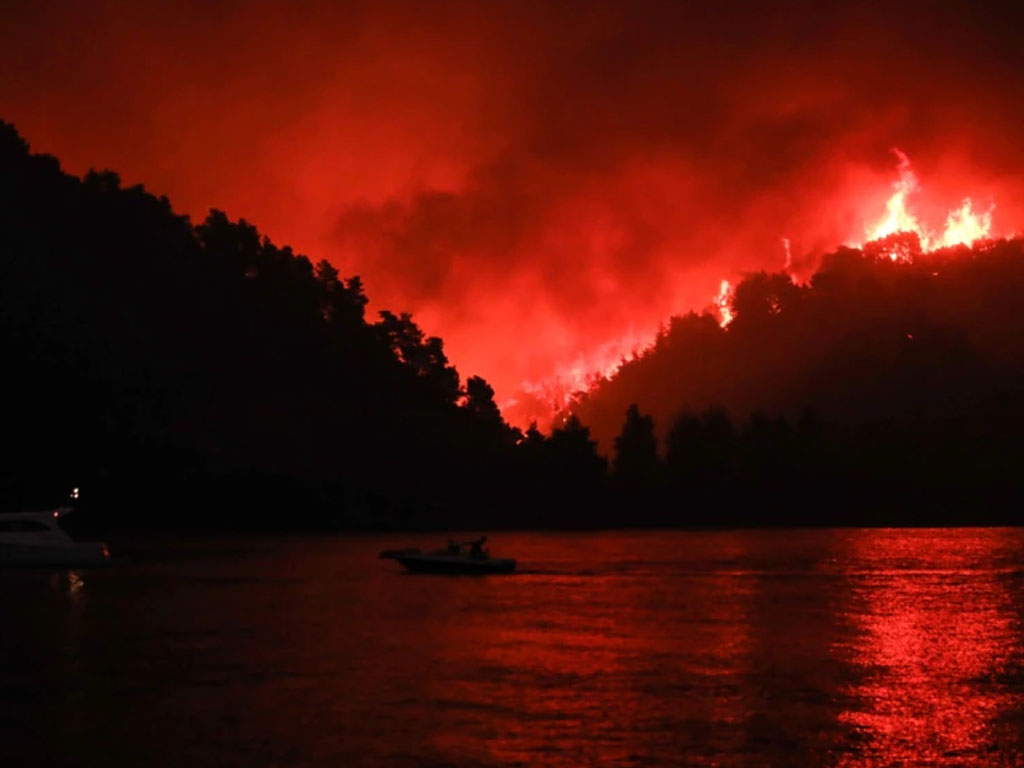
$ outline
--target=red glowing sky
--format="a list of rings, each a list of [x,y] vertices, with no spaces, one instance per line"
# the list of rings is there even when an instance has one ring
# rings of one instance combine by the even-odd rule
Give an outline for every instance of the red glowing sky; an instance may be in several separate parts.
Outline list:
[[[71,173],[106,166],[162,195],[198,220],[212,206],[255,223],[274,239],[364,278],[374,308],[408,309],[428,332],[441,335],[463,376],[478,372],[492,382],[505,403],[524,385],[593,370],[646,340],[668,315],[707,306],[723,280],[753,269],[781,269],[785,236],[796,260],[857,239],[883,214],[896,177],[895,145],[911,156],[920,183],[918,217],[937,227],[965,195],[984,208],[995,202],[995,233],[1005,234],[1024,220],[1023,151],[1017,139],[1024,55],[1014,34],[1019,20],[981,3],[828,4],[790,1],[755,7],[748,3],[344,2],[16,2],[6,4],[0,39],[0,117],[14,123],[36,150],[57,154]]]

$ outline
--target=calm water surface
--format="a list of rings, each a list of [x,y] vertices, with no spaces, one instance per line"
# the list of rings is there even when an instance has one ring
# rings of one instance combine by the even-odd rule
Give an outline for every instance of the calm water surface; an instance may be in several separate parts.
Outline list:
[[[106,571],[0,571],[0,765],[251,766],[1008,766],[1024,764],[1024,532],[1018,529],[565,534],[511,533],[493,537],[493,552],[519,558],[522,573],[505,577],[407,576],[395,562],[375,559],[380,548],[406,545],[433,546],[445,538],[406,536],[142,541],[122,548],[122,561]]]

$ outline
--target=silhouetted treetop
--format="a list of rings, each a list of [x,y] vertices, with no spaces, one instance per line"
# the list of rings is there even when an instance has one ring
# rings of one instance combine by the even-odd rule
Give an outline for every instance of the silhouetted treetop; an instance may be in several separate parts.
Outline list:
[[[636,404],[631,404],[627,410],[624,424],[619,435],[614,441],[613,471],[617,479],[632,485],[652,485],[659,481],[661,473],[661,464],[658,454],[658,445],[654,430],[654,422],[650,416],[641,415]]]

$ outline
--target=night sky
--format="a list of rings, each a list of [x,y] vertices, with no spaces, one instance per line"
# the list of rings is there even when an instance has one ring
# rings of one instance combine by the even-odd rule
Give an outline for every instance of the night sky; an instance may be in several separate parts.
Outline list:
[[[1018,138],[1024,111],[1024,50],[1019,42],[1020,18],[987,3],[663,3],[55,2],[8,0],[0,30],[0,117],[14,123],[36,151],[56,154],[71,173],[110,167],[200,220],[211,206],[255,223],[272,238],[363,277],[374,309],[409,310],[428,332],[440,335],[463,375],[485,375],[506,406],[522,387],[546,392],[555,378],[570,386],[648,340],[669,315],[708,306],[722,281],[756,269],[782,269],[786,237],[797,266],[841,243],[858,241],[883,214],[897,176],[895,147],[908,154],[922,186],[915,202],[921,219],[937,228],[966,195],[993,214],[993,234],[1017,232],[1024,217],[1024,148]]]

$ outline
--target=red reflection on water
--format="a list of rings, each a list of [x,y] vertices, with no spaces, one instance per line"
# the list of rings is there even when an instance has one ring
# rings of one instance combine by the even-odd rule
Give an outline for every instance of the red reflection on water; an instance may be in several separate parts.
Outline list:
[[[1020,625],[1009,588],[1011,569],[999,567],[998,549],[1013,542],[1007,531],[972,532],[972,547],[965,549],[957,543],[957,531],[938,531],[861,531],[851,540],[853,557],[875,565],[870,571],[850,576],[855,585],[851,622],[861,630],[852,647],[837,650],[855,666],[855,680],[850,692],[859,705],[843,713],[839,720],[853,727],[862,741],[861,747],[844,755],[839,765],[1002,765],[1006,738],[1006,715],[1021,703],[1019,694],[1000,682],[1020,648]],[[991,755],[990,762],[978,755]]]
[[[750,689],[737,681],[749,672],[751,602],[757,583],[743,574],[702,571],[678,576],[678,562],[656,562],[659,557],[679,557],[670,545],[663,554],[655,548],[656,535],[638,534],[634,558],[624,562],[624,535],[589,537],[583,552],[568,555],[573,573],[528,575],[487,583],[494,613],[464,615],[458,625],[445,625],[446,655],[472,660],[475,674],[450,676],[441,686],[432,686],[431,696],[463,711],[455,728],[450,717],[441,717],[432,744],[446,759],[481,761],[488,765],[522,765],[573,768],[583,765],[675,764],[683,755],[740,753],[745,735],[740,726],[751,716]],[[734,560],[745,555],[744,542],[726,536],[707,547],[720,560]]]
[[[836,531],[621,532],[591,535],[503,534],[502,549],[521,557],[522,573],[495,579],[426,578],[379,572],[381,589],[389,588],[385,621],[372,626],[372,634],[396,639],[392,653],[378,644],[367,658],[358,690],[379,696],[358,706],[379,734],[401,723],[401,746],[389,735],[386,748],[431,764],[534,767],[689,765],[741,768],[770,765],[1012,765],[1024,752],[1021,741],[1024,653],[1019,592],[1024,533],[1017,531]],[[381,750],[380,741],[365,737],[365,750]],[[343,646],[359,654],[346,627]]]

